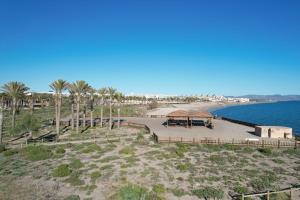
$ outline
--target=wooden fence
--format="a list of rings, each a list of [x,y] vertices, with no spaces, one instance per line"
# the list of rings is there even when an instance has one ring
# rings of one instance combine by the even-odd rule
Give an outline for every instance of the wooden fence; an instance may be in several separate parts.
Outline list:
[[[300,141],[295,140],[291,140],[277,139],[279,140],[271,139],[264,139],[256,141],[250,139],[246,140],[236,139],[224,139],[216,138],[218,139],[204,138],[200,138],[180,137],[165,137],[157,136],[154,132],[154,139],[159,143],[174,143],[178,142],[190,144],[206,144],[217,145],[228,144],[242,146],[247,146],[266,147],[287,148],[299,148],[300,144]]]
[[[287,188],[282,190],[276,191],[269,191],[261,193],[249,194],[243,194],[240,196],[241,200],[245,200],[247,198],[257,197],[261,197],[265,196],[266,198],[266,200],[270,200],[270,196],[273,194],[288,193],[289,195],[289,199],[292,200],[296,200],[300,198],[298,196],[297,198],[294,194],[295,191],[300,190],[300,187],[294,187],[290,188]]]

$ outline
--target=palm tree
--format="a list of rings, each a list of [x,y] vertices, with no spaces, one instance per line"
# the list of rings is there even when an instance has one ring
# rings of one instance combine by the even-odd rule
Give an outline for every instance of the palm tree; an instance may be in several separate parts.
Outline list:
[[[103,114],[104,100],[106,97],[107,93],[107,89],[105,88],[101,88],[98,92],[99,95],[101,99],[101,112],[100,110],[101,114],[100,112],[101,117],[100,121],[101,125],[101,129],[103,126]]]
[[[94,125],[93,117],[94,105],[95,96],[96,90],[94,88],[90,87],[88,93],[89,91],[90,99],[89,105],[90,109],[90,126],[93,127]]]
[[[0,144],[2,144],[2,132],[3,118],[2,101],[1,103],[0,101]]]
[[[62,92],[67,89],[68,84],[67,81],[60,79],[51,83],[49,86],[55,93],[55,107],[56,123],[56,127],[57,139],[58,139],[60,132],[60,122],[61,112],[62,96]]]
[[[112,128],[112,107],[113,101],[115,97],[116,91],[117,90],[111,87],[109,87],[108,90],[109,97],[110,109],[110,115],[109,126],[109,130],[113,129]]]
[[[77,81],[69,85],[70,90],[74,91],[75,97],[76,95],[76,133],[79,133],[79,116],[80,104],[81,96],[86,93],[86,92],[89,87],[89,86],[85,81],[81,80],[77,80]]]
[[[15,128],[15,119],[16,111],[19,99],[24,96],[24,95],[29,89],[25,84],[20,82],[13,81],[8,83],[7,83],[1,87],[1,90],[8,96],[12,99],[12,128]]]
[[[68,88],[70,96],[68,97],[70,97],[71,109],[71,128],[73,131],[75,126],[74,123],[74,109],[75,103],[74,90],[73,92],[69,86]]]
[[[119,92],[117,92],[115,96],[116,99],[118,103],[118,110],[117,108],[118,114],[118,128],[120,128],[120,110],[121,104],[124,98],[123,94]]]

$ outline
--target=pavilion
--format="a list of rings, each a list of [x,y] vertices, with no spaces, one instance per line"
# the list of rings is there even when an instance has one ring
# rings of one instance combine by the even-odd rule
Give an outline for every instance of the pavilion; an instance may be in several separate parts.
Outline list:
[[[207,120],[208,124],[210,124],[211,126],[213,116],[208,112],[202,111],[193,111],[177,110],[167,114],[167,121],[166,123],[167,127],[171,125],[178,125],[187,127],[191,127],[194,125],[199,125],[199,119],[201,123],[202,121],[202,125],[206,125],[203,119]]]

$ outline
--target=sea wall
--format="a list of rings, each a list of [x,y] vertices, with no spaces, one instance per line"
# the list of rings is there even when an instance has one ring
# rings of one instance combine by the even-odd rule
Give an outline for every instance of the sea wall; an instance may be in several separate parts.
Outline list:
[[[224,117],[221,117],[222,120],[224,120],[238,124],[239,124],[255,128],[255,126],[259,125],[257,124],[251,123],[238,120],[228,118]]]

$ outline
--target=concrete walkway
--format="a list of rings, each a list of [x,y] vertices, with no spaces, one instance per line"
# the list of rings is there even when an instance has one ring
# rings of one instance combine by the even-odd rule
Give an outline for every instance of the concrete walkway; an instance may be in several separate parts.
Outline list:
[[[204,138],[215,139],[219,138],[224,140],[227,139],[232,139],[232,138],[236,139],[245,140],[250,138],[253,139],[259,139],[261,138],[250,133],[254,132],[254,128],[229,122],[228,121],[213,119],[214,129],[210,129],[203,126],[195,126],[191,128],[188,128],[176,126],[171,126],[167,127],[162,124],[166,121],[166,118],[122,118],[129,122],[143,124],[147,125],[150,129],[150,131],[155,133],[159,137],[174,137],[197,138]]]

